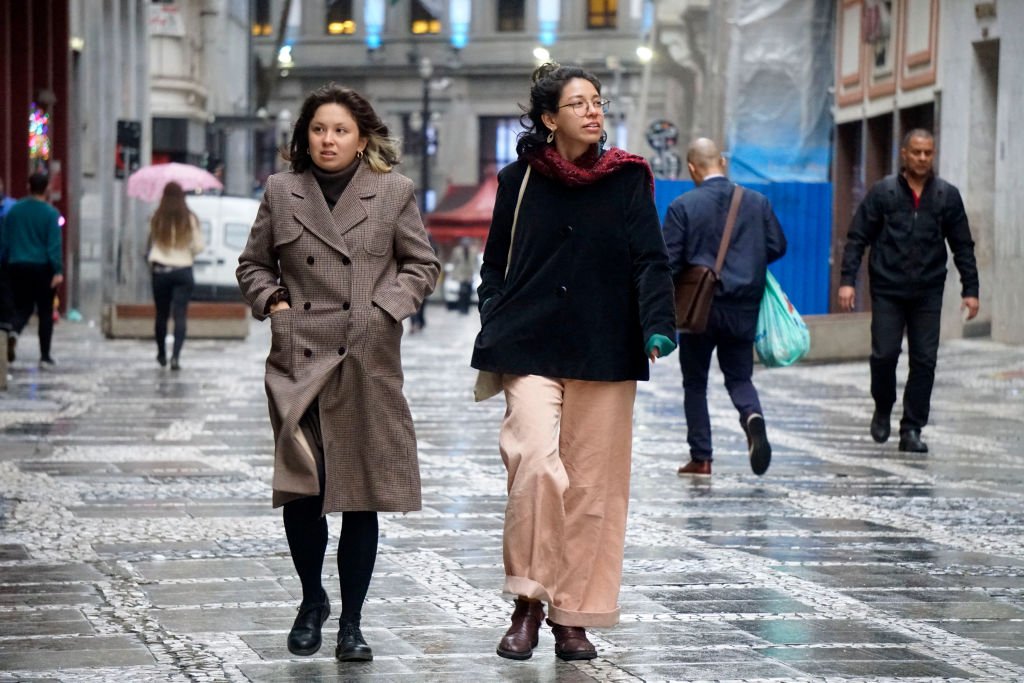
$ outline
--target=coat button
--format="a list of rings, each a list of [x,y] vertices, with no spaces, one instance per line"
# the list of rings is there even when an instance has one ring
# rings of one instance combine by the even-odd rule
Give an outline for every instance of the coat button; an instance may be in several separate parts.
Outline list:
[[[570,237],[574,229],[572,225],[567,225],[563,227],[563,235],[566,237]]]
[[[567,287],[563,285],[564,286],[559,286],[556,290],[556,294],[559,296],[563,297],[567,295]]]
[[[351,308],[350,302],[345,302],[343,303],[342,308],[343,310],[347,311]]]
[[[314,257],[311,255],[307,257],[307,264],[312,265],[314,264]]]
[[[310,310],[311,306],[311,303],[309,302],[305,302],[303,305],[304,310]]]
[[[310,358],[313,354],[312,350],[307,348],[303,351],[303,355],[307,358]]]
[[[351,261],[349,257],[345,256],[343,256],[341,260],[343,265],[347,266],[350,265]]]
[[[341,355],[345,355],[346,351],[347,351],[346,347],[343,346],[338,349],[338,354]]]

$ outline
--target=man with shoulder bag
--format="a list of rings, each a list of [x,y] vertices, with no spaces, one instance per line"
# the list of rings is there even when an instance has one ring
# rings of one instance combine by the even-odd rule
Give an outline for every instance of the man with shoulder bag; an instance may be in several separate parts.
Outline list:
[[[697,187],[672,201],[665,218],[664,235],[676,288],[676,305],[687,434],[691,460],[677,470],[680,476],[710,476],[712,459],[711,425],[707,405],[707,383],[712,353],[717,349],[718,360],[731,399],[739,413],[741,425],[747,437],[752,472],[761,476],[770,467],[771,451],[759,398],[752,381],[754,340],[760,303],[765,289],[767,264],[781,258],[786,252],[786,238],[767,198],[755,191],[739,187],[725,177],[725,162],[716,144],[708,138],[697,138],[687,149],[687,168]],[[710,287],[713,293],[709,307],[700,295]]]

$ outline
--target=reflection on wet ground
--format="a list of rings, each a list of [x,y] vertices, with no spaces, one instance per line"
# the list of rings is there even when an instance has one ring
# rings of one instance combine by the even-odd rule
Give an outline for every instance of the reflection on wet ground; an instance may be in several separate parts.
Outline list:
[[[341,665],[332,659],[335,621],[327,622],[324,648],[312,658],[292,657],[284,646],[300,591],[287,551],[279,514],[269,507],[271,444],[261,377],[268,332],[256,322],[246,342],[188,341],[180,374],[156,368],[149,341],[103,341],[86,326],[57,326],[57,371],[37,371],[28,336],[0,409],[0,680],[588,681],[721,680],[822,681],[1024,681],[1024,350],[976,340],[948,343],[941,350],[926,457],[870,441],[866,362],[756,371],[775,454],[770,471],[761,479],[749,473],[745,440],[718,373],[712,376],[711,407],[716,449],[713,478],[692,481],[675,476],[686,450],[679,371],[675,356],[659,363],[638,392],[631,505],[619,627],[591,632],[602,657],[582,664],[557,661],[547,628],[531,661],[509,662],[493,654],[511,608],[499,595],[505,475],[495,444],[504,402],[470,403],[468,359],[476,320],[431,307],[425,333],[405,337],[406,384],[420,440],[425,509],[417,514],[382,516],[380,556],[362,624],[377,657],[372,663]],[[328,560],[325,585],[337,605],[336,571]]]

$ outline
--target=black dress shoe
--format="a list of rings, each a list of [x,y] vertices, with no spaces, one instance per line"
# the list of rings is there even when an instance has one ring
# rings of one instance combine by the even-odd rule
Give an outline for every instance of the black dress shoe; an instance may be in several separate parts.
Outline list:
[[[920,430],[914,429],[900,434],[899,450],[905,452],[924,453],[928,453],[928,447],[926,443],[921,440]]]
[[[882,412],[876,408],[873,415],[870,426],[870,432],[872,437],[875,442],[882,443],[886,442],[889,438],[891,429],[890,424],[890,414]]]
[[[358,621],[342,620],[340,624],[335,656],[338,661],[373,661],[373,656],[372,650],[368,645],[362,635]]]
[[[314,654],[320,649],[322,641],[321,632],[323,623],[328,619],[330,612],[330,605],[325,591],[320,602],[308,603],[302,603],[299,608],[299,612],[288,635],[287,644],[288,649],[292,654],[305,656]]]

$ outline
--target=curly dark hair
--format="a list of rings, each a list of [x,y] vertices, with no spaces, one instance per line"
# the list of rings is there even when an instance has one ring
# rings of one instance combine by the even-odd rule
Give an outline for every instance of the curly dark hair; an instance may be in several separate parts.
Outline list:
[[[288,148],[281,150],[282,157],[290,163],[291,170],[302,173],[314,165],[309,150],[308,130],[310,123],[318,108],[325,104],[338,104],[346,108],[355,120],[360,137],[366,137],[365,160],[374,171],[386,173],[399,163],[399,141],[390,136],[389,130],[366,99],[356,91],[329,82],[310,93],[304,101],[294,127]]]
[[[562,66],[553,62],[548,62],[536,68],[532,75],[532,84],[530,92],[530,107],[519,105],[524,114],[520,118],[524,131],[519,134],[516,151],[519,155],[545,144],[549,130],[543,122],[541,117],[543,113],[556,114],[558,110],[558,104],[565,86],[570,80],[578,78],[589,81],[601,94],[601,81],[592,73],[580,67],[572,66]]]

